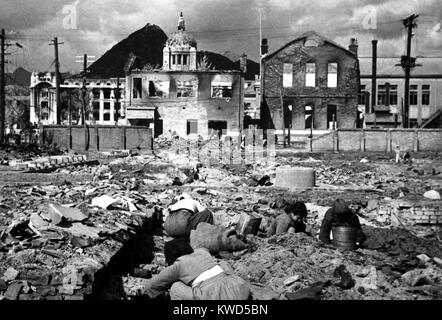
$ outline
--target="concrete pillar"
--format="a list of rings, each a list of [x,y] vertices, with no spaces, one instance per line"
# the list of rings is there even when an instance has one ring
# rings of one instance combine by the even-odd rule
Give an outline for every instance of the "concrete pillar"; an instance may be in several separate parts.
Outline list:
[[[197,69],[196,52],[196,48],[192,47],[190,50],[190,55],[189,60],[190,58],[189,65],[189,70],[195,70]]]
[[[112,122],[116,121],[114,119],[115,106],[115,102],[113,101],[111,101],[110,106],[110,121]]]
[[[166,46],[163,50],[163,70],[170,70],[170,49]]]

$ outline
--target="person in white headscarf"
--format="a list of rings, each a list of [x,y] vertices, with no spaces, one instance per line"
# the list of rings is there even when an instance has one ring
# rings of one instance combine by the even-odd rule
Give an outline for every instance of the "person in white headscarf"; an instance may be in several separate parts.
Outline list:
[[[213,215],[211,211],[203,207],[200,202],[194,199],[188,194],[185,193],[179,197],[177,202],[169,206],[169,214],[166,219],[164,224],[164,228],[167,234],[168,235],[173,238],[189,238],[191,230],[196,229],[199,223],[204,222],[211,224],[213,224]]]

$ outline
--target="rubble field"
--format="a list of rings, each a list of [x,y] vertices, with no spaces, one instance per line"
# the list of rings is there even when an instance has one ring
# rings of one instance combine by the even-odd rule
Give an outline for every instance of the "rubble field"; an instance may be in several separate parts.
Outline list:
[[[177,195],[187,192],[214,212],[215,223],[233,229],[244,212],[262,218],[258,235],[247,235],[248,249],[232,253],[222,252],[219,257],[228,260],[238,274],[251,283],[254,300],[276,299],[289,300],[312,299],[379,299],[422,300],[442,298],[442,257],[440,220],[442,201],[427,194],[442,193],[442,158],[437,154],[429,155],[415,154],[412,164],[394,164],[394,154],[299,154],[279,149],[275,161],[257,160],[251,164],[233,165],[217,161],[202,165],[197,159],[179,151],[185,142],[179,139],[161,139],[156,142],[154,154],[132,154],[128,156],[103,157],[84,165],[64,166],[45,172],[27,173],[13,170],[6,164],[14,159],[48,156],[58,153],[33,150],[31,156],[22,150],[1,153],[0,181],[0,299],[25,300],[146,299],[138,294],[146,278],[161,271],[166,265],[163,253],[164,243],[162,224],[168,206]],[[367,239],[363,247],[354,251],[344,251],[320,244],[315,236],[326,211],[337,197],[345,199],[358,214]],[[264,233],[274,217],[282,212],[283,199],[305,201],[308,209],[307,233],[286,234],[267,238]],[[317,186],[307,189],[286,190],[274,185],[277,169],[296,166],[315,168]],[[416,212],[425,217],[429,211],[428,220],[413,220]]]

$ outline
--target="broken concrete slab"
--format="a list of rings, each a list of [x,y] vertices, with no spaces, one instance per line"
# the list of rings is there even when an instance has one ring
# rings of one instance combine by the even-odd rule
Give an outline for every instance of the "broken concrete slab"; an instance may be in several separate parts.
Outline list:
[[[290,277],[285,280],[284,280],[283,284],[286,286],[289,286],[295,282],[299,280],[300,280],[300,276],[299,275],[295,275],[295,276]]]
[[[63,219],[69,222],[73,222],[82,221],[86,220],[89,217],[83,213],[80,209],[63,206],[61,205],[49,204],[48,208],[52,222],[57,225],[61,223]]]
[[[94,206],[99,207],[103,209],[107,209],[112,205],[116,204],[120,201],[117,199],[115,199],[107,195],[101,195],[103,196],[93,198],[92,201],[91,205]]]
[[[422,195],[426,198],[433,200],[441,200],[441,197],[440,193],[435,190],[431,190],[426,192]]]
[[[40,230],[45,228],[49,225],[39,214],[35,213],[30,216],[30,226],[34,227],[35,229]]]
[[[16,279],[19,274],[19,271],[15,270],[15,269],[11,267],[7,269],[1,278],[7,282],[9,282]]]
[[[22,289],[23,285],[21,282],[15,282],[10,285],[4,295],[7,300],[17,300],[17,298],[19,295]]]

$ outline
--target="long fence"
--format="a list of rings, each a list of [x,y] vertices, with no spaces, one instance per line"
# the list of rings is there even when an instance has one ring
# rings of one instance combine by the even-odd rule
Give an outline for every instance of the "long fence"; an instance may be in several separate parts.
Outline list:
[[[339,129],[337,130],[313,139],[311,151],[316,152],[326,151],[343,152],[393,152],[398,145],[401,151],[416,152],[442,152],[442,129]]]
[[[152,130],[146,127],[130,126],[125,127],[121,126],[86,126],[70,126],[50,125],[48,126],[43,126],[42,142],[47,145],[52,145],[62,149],[81,151],[87,150],[92,151],[129,150],[152,151],[153,141]]]

